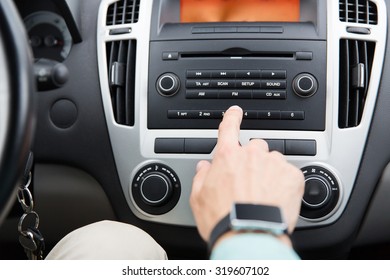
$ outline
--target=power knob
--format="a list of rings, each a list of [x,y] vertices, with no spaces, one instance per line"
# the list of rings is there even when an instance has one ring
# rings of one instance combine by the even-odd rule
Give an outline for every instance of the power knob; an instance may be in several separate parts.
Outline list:
[[[295,93],[299,96],[305,98],[310,97],[316,93],[318,89],[318,83],[315,77],[312,75],[308,73],[301,73],[295,77],[292,83],[292,86]]]
[[[157,206],[165,204],[171,198],[172,192],[172,185],[168,177],[162,173],[158,172],[154,172],[147,175],[143,178],[141,182],[140,189],[141,196],[145,203],[153,206]]]
[[[175,95],[178,91],[180,87],[180,81],[176,74],[170,73],[165,73],[160,76],[157,81],[156,86],[158,92],[163,96],[167,97]]]

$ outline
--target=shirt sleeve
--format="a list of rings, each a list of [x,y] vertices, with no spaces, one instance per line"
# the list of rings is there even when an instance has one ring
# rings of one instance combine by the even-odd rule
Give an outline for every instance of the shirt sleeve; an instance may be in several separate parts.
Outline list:
[[[273,236],[268,234],[243,233],[228,238],[220,242],[213,250],[209,259],[216,260],[296,260],[300,259],[294,250],[283,243]]]

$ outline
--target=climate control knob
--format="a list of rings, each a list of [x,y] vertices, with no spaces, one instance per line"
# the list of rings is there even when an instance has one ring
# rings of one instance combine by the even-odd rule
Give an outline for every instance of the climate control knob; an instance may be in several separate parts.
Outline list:
[[[141,180],[140,191],[142,198],[145,203],[155,206],[162,205],[166,203],[170,198],[172,194],[172,184],[167,176],[160,172],[153,172],[148,174]]]
[[[158,92],[162,95],[167,97],[175,95],[178,91],[180,87],[180,81],[177,75],[176,75],[172,73],[165,73],[160,76],[157,81],[156,86]]]
[[[169,167],[160,163],[152,163],[154,164],[149,164],[143,167],[134,175],[131,186],[131,193],[134,201],[139,208],[145,212],[150,214],[159,215],[166,213],[173,209],[179,200],[181,192],[181,187],[179,179],[176,173]]]
[[[310,97],[316,93],[318,89],[318,83],[315,77],[312,75],[308,73],[301,73],[294,78],[292,85],[294,91],[298,96],[303,97],[305,98]]]
[[[305,190],[304,195],[302,200],[303,204],[309,208],[313,208],[314,209],[319,208],[325,205],[331,198],[331,189],[328,182],[322,178],[317,176],[308,176],[305,181]]]
[[[334,175],[327,169],[317,166],[309,166],[301,169],[305,177],[305,189],[301,207],[300,215],[304,218],[314,220],[322,219],[329,215],[334,211],[338,204],[340,196],[340,187]]]

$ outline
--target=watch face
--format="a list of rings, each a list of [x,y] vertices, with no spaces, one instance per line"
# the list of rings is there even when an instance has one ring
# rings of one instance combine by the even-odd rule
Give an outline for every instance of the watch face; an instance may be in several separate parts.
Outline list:
[[[286,231],[287,226],[284,222],[281,211],[278,207],[262,205],[240,204],[234,204],[231,213],[231,224],[234,229],[239,230],[247,229],[248,230],[259,230],[270,231],[277,234],[280,234]]]

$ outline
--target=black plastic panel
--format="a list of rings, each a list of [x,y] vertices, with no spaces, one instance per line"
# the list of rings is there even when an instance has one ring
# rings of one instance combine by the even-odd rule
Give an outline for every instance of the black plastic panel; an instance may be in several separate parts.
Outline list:
[[[248,115],[244,115],[243,129],[325,130],[326,70],[326,41],[282,41],[278,42],[266,40],[252,41],[225,41],[198,41],[150,42],[150,65],[148,95],[148,129],[214,129],[218,127],[223,111],[232,105],[240,105],[244,110],[248,111]],[[301,73],[311,73],[318,80],[318,90],[312,97],[306,98],[300,97],[293,92],[292,85],[294,78]],[[156,88],[156,82],[163,73],[173,73],[179,78],[181,87],[176,95],[170,97],[166,97],[159,94]],[[313,60],[295,60],[296,52],[313,52]],[[178,60],[163,60],[164,52],[176,52],[180,54]],[[204,98],[196,98],[197,90],[209,95]],[[204,75],[200,79],[193,78],[197,71]],[[292,119],[286,118],[292,112],[297,112]],[[246,73],[250,73],[250,79],[242,77]],[[202,111],[208,111],[206,116]]]

